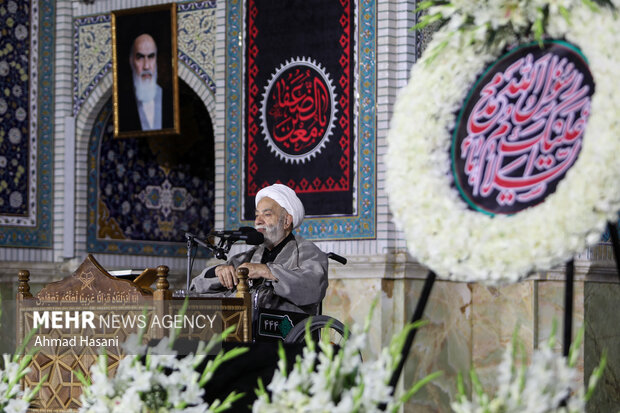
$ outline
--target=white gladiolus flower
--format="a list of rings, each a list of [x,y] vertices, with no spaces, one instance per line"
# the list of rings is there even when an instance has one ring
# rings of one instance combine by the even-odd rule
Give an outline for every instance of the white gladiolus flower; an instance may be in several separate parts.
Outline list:
[[[408,329],[393,337],[392,342],[388,349],[384,349],[376,360],[368,361],[361,359],[360,352],[365,348],[368,337],[368,330],[354,324],[350,337],[340,346],[338,351],[324,338],[317,346],[308,335],[303,355],[298,357],[291,371],[287,373],[287,369],[284,360],[280,360],[273,378],[267,387],[272,397],[262,388],[257,392],[259,396],[253,406],[253,413],[277,412],[282,413],[303,412],[348,413],[356,410],[361,413],[384,411],[379,408],[382,403],[387,407],[386,411],[396,411],[400,405],[406,401],[396,399],[389,384],[394,369],[398,362]],[[422,386],[439,374],[435,372],[420,381]],[[365,323],[368,327],[371,314]]]
[[[129,336],[127,348],[132,351],[132,355],[121,359],[113,377],[108,377],[106,355],[101,355],[96,363],[91,366],[91,385],[83,381],[82,406],[78,412],[84,413],[147,412],[156,411],[160,413],[187,412],[205,413],[214,411],[203,399],[205,379],[195,370],[206,357],[205,347],[200,345],[196,353],[181,358],[176,356],[176,351],[171,350],[172,344],[167,337],[161,340],[157,346],[149,348],[141,344],[141,336]],[[211,377],[217,366],[224,357],[233,357],[246,351],[248,348],[237,348],[227,353],[220,351],[213,362],[208,364],[203,372],[205,377]],[[234,391],[216,408],[221,410],[231,406],[240,396]],[[233,330],[231,328],[211,340],[222,340]]]
[[[17,357],[6,354],[2,354],[2,362],[0,370],[0,411],[8,413],[23,413],[27,412],[31,401],[39,390],[40,385],[32,389],[22,389],[19,378],[31,370],[27,367],[23,366],[18,362],[12,360],[18,360]]]
[[[10,399],[8,403],[4,408],[3,412],[8,413],[21,413],[26,412],[29,406],[29,403],[22,399]]]
[[[585,403],[590,396],[579,383],[578,379],[579,373],[571,361],[553,350],[554,336],[539,349],[535,350],[528,364],[525,356],[519,357],[517,349],[519,342],[514,334],[512,344],[505,351],[502,361],[497,369],[498,389],[494,397],[483,392],[474,385],[471,400],[461,392],[451,406],[454,412],[459,413],[497,412],[508,413],[581,413],[585,411]],[[598,380],[602,374],[606,361],[604,356],[599,365],[592,374],[593,380]],[[584,331],[582,327],[570,352],[578,351]],[[473,370],[472,377],[477,377]]]

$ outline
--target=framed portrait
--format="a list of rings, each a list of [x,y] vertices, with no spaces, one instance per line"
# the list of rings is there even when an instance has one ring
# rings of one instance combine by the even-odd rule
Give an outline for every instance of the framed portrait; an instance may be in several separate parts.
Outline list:
[[[176,4],[171,4],[112,11],[113,94],[114,136],[120,138],[175,135],[180,134],[178,79],[177,72],[177,45]]]

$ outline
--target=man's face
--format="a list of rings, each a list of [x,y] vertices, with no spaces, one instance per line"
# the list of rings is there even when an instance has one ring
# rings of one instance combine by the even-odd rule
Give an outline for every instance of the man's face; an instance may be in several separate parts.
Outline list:
[[[292,219],[285,209],[280,206],[277,202],[270,198],[264,197],[258,202],[255,213],[255,228],[264,235],[265,239],[264,243],[266,247],[270,248],[276,245],[286,237],[291,232],[290,227],[290,222]]]
[[[142,34],[136,38],[130,60],[130,62],[134,75],[139,77],[143,82],[152,80],[157,69],[157,48],[153,38],[147,34]]]

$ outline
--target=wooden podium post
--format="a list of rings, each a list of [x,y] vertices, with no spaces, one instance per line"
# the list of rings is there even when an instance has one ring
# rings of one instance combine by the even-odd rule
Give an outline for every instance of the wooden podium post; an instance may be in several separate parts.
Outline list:
[[[236,297],[243,298],[244,302],[244,306],[249,310],[245,316],[249,318],[245,321],[244,336],[244,341],[248,342],[252,341],[252,321],[250,318],[252,313],[252,309],[251,294],[249,290],[248,279],[249,270],[246,268],[237,268],[237,275],[239,282],[237,286],[237,290]]]

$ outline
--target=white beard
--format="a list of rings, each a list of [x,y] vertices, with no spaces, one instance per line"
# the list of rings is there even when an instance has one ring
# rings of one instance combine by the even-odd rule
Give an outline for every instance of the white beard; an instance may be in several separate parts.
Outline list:
[[[148,102],[154,100],[157,90],[157,73],[156,69],[152,72],[148,71],[144,73],[151,73],[152,75],[150,79],[143,80],[141,77],[134,72],[133,75],[133,79],[136,97],[137,100],[141,102]]]
[[[264,236],[264,240],[263,245],[268,248],[272,248],[279,242],[284,239],[286,233],[284,226],[284,219],[280,218],[277,224],[272,226],[262,225],[256,226],[255,229],[265,229]]]

